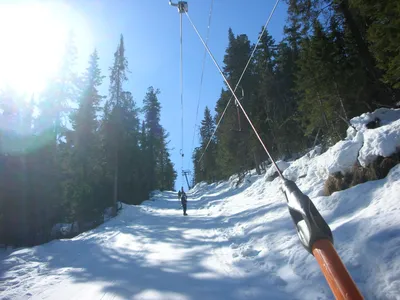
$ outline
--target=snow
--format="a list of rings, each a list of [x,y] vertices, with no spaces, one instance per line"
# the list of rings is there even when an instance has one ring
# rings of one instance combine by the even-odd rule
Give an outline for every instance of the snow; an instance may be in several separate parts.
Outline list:
[[[264,177],[268,180],[270,180],[277,176],[278,176],[275,166],[272,163],[264,175]],[[276,163],[281,172],[285,171],[290,165],[291,164],[287,162],[282,160],[278,160]]]
[[[363,146],[360,151],[359,161],[362,166],[365,166],[369,164],[373,161],[379,156],[387,157],[397,151],[400,151],[400,120],[396,120],[389,124],[390,125],[385,125],[375,129],[367,130],[364,134],[364,142]]]
[[[358,159],[360,163],[364,167],[369,164],[379,156],[383,156],[386,157],[400,150],[400,109],[393,109],[381,108],[371,113],[366,113],[352,119],[351,123],[357,131],[363,135],[363,145],[360,151]],[[381,127],[373,129],[366,129],[365,124],[374,120],[379,117]]]
[[[380,108],[371,113],[365,113],[358,117],[354,117],[350,122],[355,128],[358,131],[364,131],[369,130],[364,126],[368,123],[374,120],[379,117],[381,125],[387,125],[391,123],[400,119],[400,109],[396,109]]]
[[[150,200],[139,206],[124,205],[119,215],[96,228],[70,239],[61,239],[40,246],[0,251],[0,299],[184,299],[334,299],[314,257],[301,246],[281,192],[279,177],[270,181],[253,171],[237,186],[238,176],[232,176],[229,180],[208,185],[202,182],[188,192],[188,216],[184,218],[176,193],[155,191]],[[328,197],[322,196],[323,182],[331,172],[344,171],[358,160],[368,157],[380,149],[388,149],[398,143],[385,137],[389,133],[396,132],[398,124],[392,113],[380,109],[379,113],[383,126],[368,130],[362,126],[373,114],[359,117],[353,124],[358,130],[322,154],[319,147],[287,165],[283,176],[295,181],[301,190],[311,198],[332,229],[336,249],[366,299],[400,299],[400,164],[393,168],[386,178],[361,184],[346,190],[334,193]],[[367,143],[373,133],[378,144]]]

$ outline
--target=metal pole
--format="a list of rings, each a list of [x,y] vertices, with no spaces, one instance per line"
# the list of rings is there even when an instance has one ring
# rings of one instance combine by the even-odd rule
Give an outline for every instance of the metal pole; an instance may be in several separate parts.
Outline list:
[[[301,192],[297,185],[293,181],[283,178],[281,187],[286,197],[288,209],[297,231],[300,241],[307,251],[314,255],[336,299],[348,299],[357,300],[364,299],[340,258],[333,245],[333,236],[330,228],[317,209],[309,197]]]
[[[341,260],[332,243],[328,240],[317,240],[312,247],[312,252],[316,259],[336,299],[350,299],[354,300],[363,299],[363,297],[360,292],[348,271]]]

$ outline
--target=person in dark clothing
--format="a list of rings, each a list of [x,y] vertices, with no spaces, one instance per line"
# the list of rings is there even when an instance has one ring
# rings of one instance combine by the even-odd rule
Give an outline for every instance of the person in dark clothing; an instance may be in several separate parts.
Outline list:
[[[178,198],[180,201],[182,193],[181,190],[179,190],[178,194]]]
[[[183,215],[186,216],[187,216],[186,209],[187,211],[187,196],[185,192],[184,192],[182,188],[181,198],[181,202],[183,210]]]

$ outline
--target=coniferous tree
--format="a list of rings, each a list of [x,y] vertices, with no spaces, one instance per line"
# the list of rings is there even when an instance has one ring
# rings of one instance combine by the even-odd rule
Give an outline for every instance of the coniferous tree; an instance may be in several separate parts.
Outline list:
[[[157,168],[156,172],[157,182],[157,189],[164,190],[174,190],[174,183],[176,179],[177,175],[173,167],[173,164],[170,157],[168,146],[169,142],[168,140],[169,134],[162,128],[163,133],[161,139],[160,146],[161,146],[159,154],[157,161]]]
[[[380,2],[369,0],[365,1],[355,0],[351,0],[349,3],[350,8],[357,11],[368,26],[366,30],[366,38],[370,45],[370,50],[374,56],[377,62],[377,66],[384,72],[383,80],[395,89],[400,89],[400,54],[398,50],[400,42],[400,34],[398,29],[400,26],[400,8],[397,0],[383,1],[378,1]]]
[[[277,130],[280,125],[277,117],[278,113],[279,103],[276,78],[275,79],[277,50],[274,39],[265,31],[260,40],[260,43],[255,54],[255,79],[257,82],[256,96],[251,106],[251,114],[255,127],[259,129],[261,138],[269,145],[269,147],[273,154],[277,154]],[[261,159],[265,160],[266,159],[265,155],[259,156],[262,150],[258,140],[253,137],[252,146],[255,159],[255,165],[258,173],[260,173],[259,165]]]
[[[107,162],[108,172],[113,173],[113,213],[116,214],[119,184],[119,165],[120,161],[119,154],[121,147],[120,143],[123,136],[121,119],[122,121],[122,103],[124,95],[123,83],[127,81],[126,73],[128,70],[128,63],[125,57],[124,37],[121,35],[120,40],[115,53],[114,54],[114,61],[113,65],[110,69],[110,76],[109,97],[104,107],[104,115],[102,123],[104,148],[107,154]]]
[[[233,99],[226,112],[223,123],[221,123],[217,136],[218,144],[217,159],[222,177],[226,177],[234,173],[239,173],[243,174],[251,164],[252,160],[249,161],[247,154],[250,152],[249,143],[250,136],[249,131],[249,126],[243,115],[235,105],[235,100]],[[232,87],[235,87],[249,58],[252,49],[249,40],[245,34],[235,36],[230,28],[228,34],[229,45],[228,45],[224,59],[225,66],[223,68],[224,73]],[[253,65],[251,63],[241,81],[239,90],[244,90],[244,97],[240,100],[243,106],[247,111],[250,106],[254,84],[252,76]],[[231,96],[231,92],[222,90],[220,99],[217,102],[216,112],[219,119]]]
[[[374,20],[379,28],[386,28],[386,33],[390,33],[392,27],[398,19],[395,14],[399,11],[394,4],[387,1],[384,4],[376,5],[374,1],[365,2],[354,0],[346,0],[342,1],[328,0],[288,0],[289,7],[288,8],[289,18],[298,20],[302,32],[309,36],[312,32],[313,23],[319,20],[321,16],[327,20],[326,24],[330,24],[332,19],[342,19],[342,30],[346,31],[347,36],[346,40],[357,54],[357,61],[361,63],[361,67],[364,73],[362,77],[367,79],[365,84],[364,89],[368,90],[367,97],[363,100],[369,111],[381,104],[386,105],[393,105],[393,98],[399,95],[392,82],[387,80],[384,76],[384,72],[379,69],[379,58],[376,56],[372,47],[374,44],[373,40],[368,40],[369,33],[373,32]],[[390,43],[397,38],[390,38],[390,42],[386,43],[382,38],[384,30],[378,38],[385,45],[395,45],[396,42]],[[383,51],[385,57],[394,56]],[[394,86],[383,85],[382,80]],[[393,46],[389,46],[386,50],[393,49]],[[388,14],[389,9],[393,9],[390,14]],[[365,12],[369,9],[369,13]],[[327,29],[325,25],[323,29]]]
[[[27,178],[25,145],[21,129],[23,125],[21,121],[23,114],[20,104],[24,101],[16,91],[9,87],[0,94],[1,114],[1,136],[0,147],[1,145],[0,158],[1,165],[0,174],[0,205],[2,208],[2,235],[6,244],[11,243],[18,245],[24,245],[23,241],[28,239],[28,232],[27,221],[28,217],[27,188]]]
[[[157,95],[159,94],[159,90],[155,90],[153,87],[149,87],[145,97],[143,101],[144,106],[143,107],[145,123],[147,151],[148,152],[149,170],[148,169],[149,189],[151,190],[155,189],[157,185],[156,175],[157,163],[157,156],[160,151],[161,147],[161,140],[163,135],[163,131],[160,122],[160,116],[161,106],[158,100]]]
[[[35,209],[43,231],[48,231],[48,227],[51,227],[53,222],[64,219],[67,216],[63,192],[62,183],[67,174],[64,174],[65,159],[68,155],[66,144],[68,140],[67,132],[65,124],[65,119],[71,111],[70,105],[76,101],[78,83],[78,79],[74,69],[77,56],[77,51],[74,42],[72,33],[70,33],[65,48],[63,57],[60,65],[59,70],[49,82],[44,92],[38,98],[38,117],[34,119],[33,124],[34,143],[35,151],[31,153],[29,158],[32,171],[32,184],[35,188],[30,197],[37,199],[37,204]]]
[[[139,204],[146,198],[141,198],[142,191],[141,193],[142,186],[140,184],[141,177],[140,166],[142,159],[142,155],[139,144],[140,138],[140,123],[138,114],[139,110],[130,92],[124,92],[122,97],[121,116],[121,140],[119,154],[120,161],[124,163],[119,166],[119,175],[121,179],[120,186],[121,201],[133,204]]]
[[[98,65],[98,56],[95,50],[91,56],[85,73],[79,78],[74,74],[73,67],[76,52],[72,42],[68,42],[66,54],[59,73],[54,77],[45,91],[30,102],[25,102],[25,95],[20,95],[11,89],[1,91],[0,98],[0,243],[17,246],[32,245],[45,242],[54,237],[66,237],[57,231],[57,223],[79,224],[69,236],[79,233],[100,223],[104,208],[111,206],[116,213],[116,199],[133,204],[139,204],[148,198],[149,192],[153,189],[173,189],[176,175],[170,156],[168,134],[160,124],[160,104],[157,98],[158,91],[149,88],[145,119],[140,127],[139,110],[130,92],[126,91],[123,85],[126,80],[127,62],[124,56],[124,46],[122,35],[111,70],[109,96],[103,107],[99,90],[103,78]],[[103,113],[99,121],[99,113],[102,109]]]
[[[145,121],[144,124],[144,133],[142,129],[142,140],[145,141],[148,163],[147,164],[149,168],[147,171],[149,182],[149,190],[159,189],[163,190],[166,189],[173,189],[173,185],[170,184],[176,180],[176,173],[173,169],[173,165],[169,157],[168,148],[168,143],[167,141],[168,135],[160,123],[160,116],[161,106],[157,96],[160,92],[152,87],[149,87],[143,102],[144,104],[143,109]]]
[[[195,164],[195,168],[199,168],[200,169],[195,171],[196,182],[203,181],[210,183],[216,180],[216,147],[215,136],[213,139],[212,137],[215,127],[214,121],[211,115],[210,109],[206,106],[204,113],[204,117],[201,122],[200,131],[200,146],[199,150],[204,154],[201,161],[200,161]],[[208,145],[207,152],[206,150],[207,144]]]
[[[68,178],[65,182],[65,195],[71,218],[80,222],[94,219],[101,214],[101,206],[98,205],[96,197],[96,190],[99,185],[99,180],[101,175],[99,149],[100,151],[100,139],[98,133],[98,125],[97,114],[99,110],[99,104],[103,97],[99,94],[98,89],[102,83],[103,77],[98,65],[98,55],[96,49],[90,57],[89,66],[83,76],[80,89],[78,108],[76,112],[70,115],[73,130],[69,132],[70,142],[66,146],[69,152],[67,158]]]

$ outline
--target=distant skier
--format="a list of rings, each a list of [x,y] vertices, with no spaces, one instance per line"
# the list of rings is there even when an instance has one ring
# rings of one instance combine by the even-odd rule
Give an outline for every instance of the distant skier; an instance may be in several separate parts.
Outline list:
[[[187,216],[186,209],[187,211],[187,196],[182,187],[181,198],[180,197],[183,210],[183,215],[186,216]]]
[[[180,201],[182,193],[181,190],[179,190],[178,194],[178,198]]]

